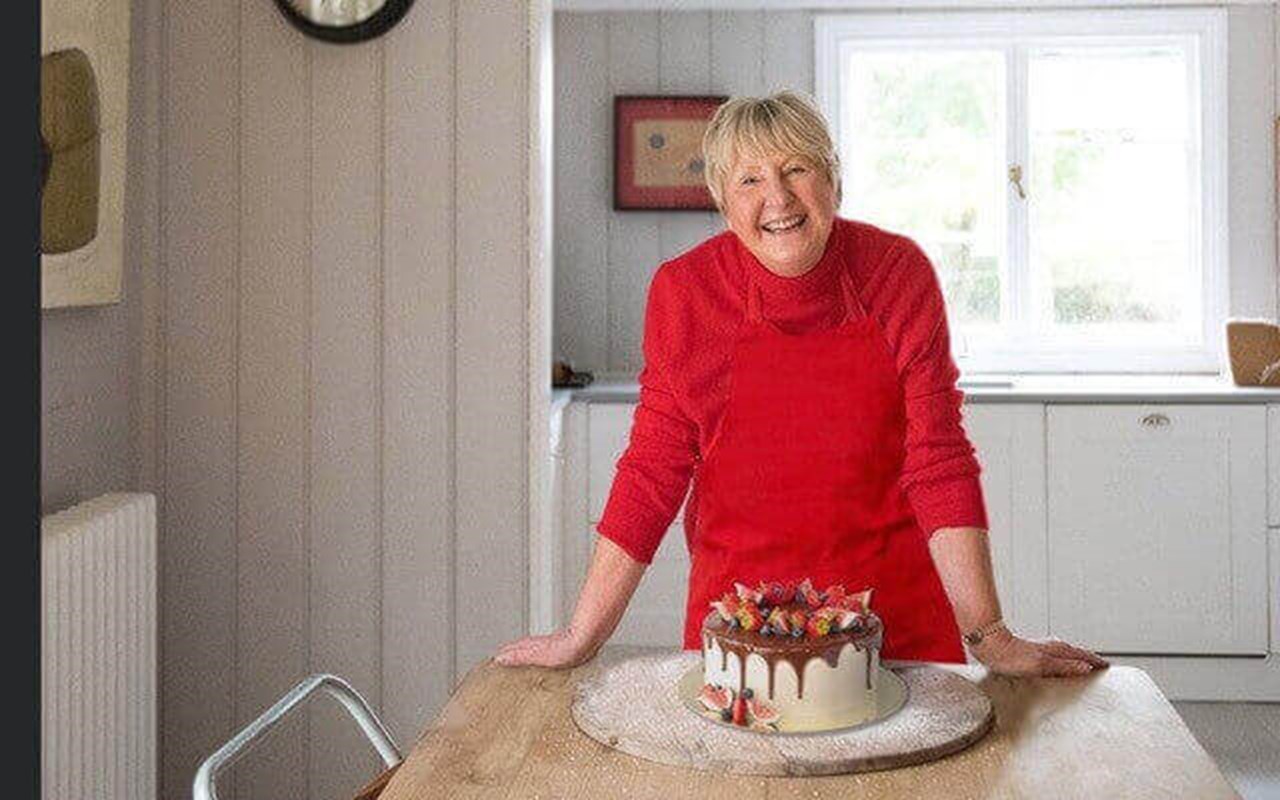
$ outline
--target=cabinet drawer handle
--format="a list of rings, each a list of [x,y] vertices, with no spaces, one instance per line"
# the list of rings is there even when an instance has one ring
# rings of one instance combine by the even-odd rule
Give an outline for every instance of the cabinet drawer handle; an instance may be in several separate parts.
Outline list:
[[[1144,426],[1151,427],[1158,427],[1170,424],[1170,420],[1168,416],[1163,413],[1152,413],[1143,417],[1141,422]]]

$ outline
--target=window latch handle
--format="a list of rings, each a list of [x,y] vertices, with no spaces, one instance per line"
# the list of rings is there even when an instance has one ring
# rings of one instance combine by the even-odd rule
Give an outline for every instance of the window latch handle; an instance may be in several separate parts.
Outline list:
[[[1008,172],[1009,180],[1014,185],[1017,190],[1018,194],[1021,199],[1026,199],[1026,195],[1021,183],[1022,173],[1022,166],[1016,164],[1010,166]]]

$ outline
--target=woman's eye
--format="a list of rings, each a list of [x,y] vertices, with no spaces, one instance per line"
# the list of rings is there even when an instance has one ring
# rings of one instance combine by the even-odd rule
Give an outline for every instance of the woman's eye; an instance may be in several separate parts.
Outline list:
[[[748,185],[752,184],[757,183],[759,179],[754,176],[745,176],[739,181],[743,185]]]
[[[787,174],[797,174],[802,173],[806,171],[805,167],[801,165],[795,165],[790,167],[786,170]]]

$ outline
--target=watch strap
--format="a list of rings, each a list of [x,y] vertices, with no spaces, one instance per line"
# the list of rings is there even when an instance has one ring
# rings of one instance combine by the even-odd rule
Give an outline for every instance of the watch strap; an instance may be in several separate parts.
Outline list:
[[[975,646],[988,636],[997,631],[1005,627],[1003,619],[1000,618],[963,635],[963,639],[966,644],[970,646]]]

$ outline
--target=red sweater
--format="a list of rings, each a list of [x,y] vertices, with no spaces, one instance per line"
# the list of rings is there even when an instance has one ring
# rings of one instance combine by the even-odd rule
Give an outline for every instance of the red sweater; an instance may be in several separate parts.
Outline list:
[[[617,462],[615,478],[597,532],[618,544],[635,560],[648,564],[684,499],[697,461],[713,438],[727,402],[727,363],[737,327],[745,315],[745,278],[751,269],[761,290],[763,315],[788,333],[808,332],[840,323],[843,314],[837,270],[851,270],[863,307],[878,323],[896,357],[907,417],[904,463],[900,482],[926,535],[944,527],[988,527],[975,453],[963,430],[960,409],[964,394],[955,386],[959,373],[951,356],[944,301],[932,263],[914,241],[866,223],[836,218],[830,236],[842,238],[843,248],[828,248],[820,262],[800,277],[788,278],[771,273],[727,230],[659,267],[651,282],[645,314],[639,403],[634,412],[628,447]]]

